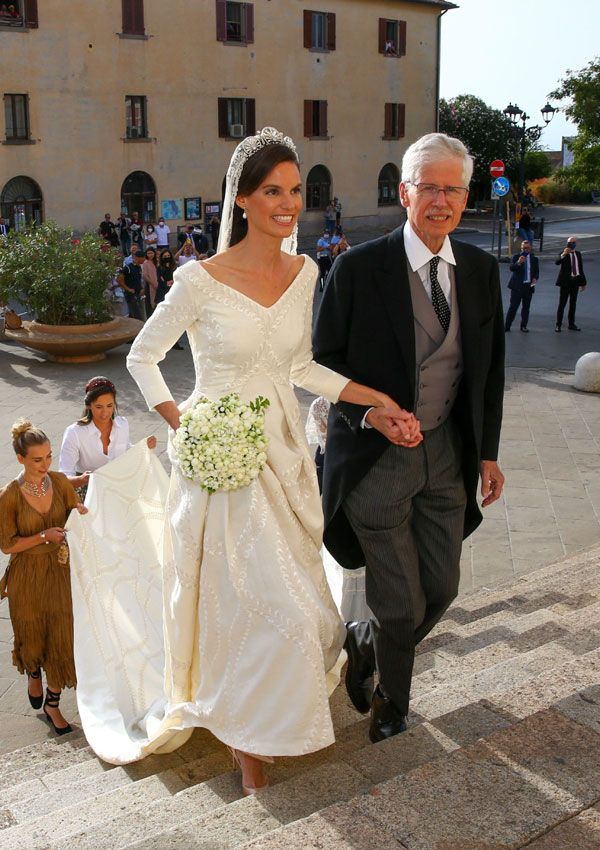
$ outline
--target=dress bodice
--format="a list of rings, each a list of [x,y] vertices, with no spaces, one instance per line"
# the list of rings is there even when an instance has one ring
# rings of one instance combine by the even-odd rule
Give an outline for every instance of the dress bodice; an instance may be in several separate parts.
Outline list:
[[[244,397],[269,390],[269,385],[281,388],[296,384],[335,401],[348,380],[313,362],[311,346],[312,302],[318,267],[306,256],[303,266],[288,288],[272,306],[264,307],[249,297],[212,277],[199,261],[190,263],[175,272],[173,286],[133,344],[127,364],[151,408],[172,398],[157,366],[169,348],[185,330],[188,334],[196,376],[193,398],[203,394],[211,398],[217,398],[228,392],[238,392]]]

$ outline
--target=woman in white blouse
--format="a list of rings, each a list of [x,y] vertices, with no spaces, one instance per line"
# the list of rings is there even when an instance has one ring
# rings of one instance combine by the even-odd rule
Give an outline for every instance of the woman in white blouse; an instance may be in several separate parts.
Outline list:
[[[97,376],[88,381],[85,388],[84,411],[81,418],[67,427],[64,433],[60,453],[59,470],[67,476],[74,487],[79,488],[87,485],[90,473],[125,453],[131,446],[129,435],[129,424],[126,418],[118,415],[115,386],[107,377]],[[150,436],[147,440],[148,447],[152,449],[156,447],[156,437]]]

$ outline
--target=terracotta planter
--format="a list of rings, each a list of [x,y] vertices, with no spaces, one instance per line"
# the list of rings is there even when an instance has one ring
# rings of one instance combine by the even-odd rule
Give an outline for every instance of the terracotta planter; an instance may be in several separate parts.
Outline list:
[[[67,326],[42,324],[34,321],[25,321],[22,328],[17,330],[6,330],[5,337],[28,348],[46,353],[49,359],[55,362],[87,362],[105,359],[105,352],[135,338],[143,326],[142,322],[131,318],[117,317],[105,323]]]

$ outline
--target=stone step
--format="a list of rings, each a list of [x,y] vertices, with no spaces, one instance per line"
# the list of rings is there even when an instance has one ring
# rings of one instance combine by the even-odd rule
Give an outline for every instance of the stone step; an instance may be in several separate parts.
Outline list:
[[[241,845],[238,850],[347,850],[358,847],[387,847],[402,850],[464,850],[474,848],[520,848],[593,806],[600,800],[600,735],[588,727],[571,720],[556,708],[541,712],[435,761],[420,766],[406,774],[389,780],[347,802],[335,804]],[[598,846],[540,843],[540,847],[552,848]],[[185,844],[163,845],[181,850]]]
[[[12,786],[21,781],[25,782],[43,775],[53,769],[53,764],[65,765],[78,764],[96,758],[84,735],[83,731],[77,730],[72,733],[62,737],[52,739],[35,744],[31,744],[0,756],[0,794],[2,789]]]
[[[69,777],[69,784],[58,790],[50,790],[32,799],[22,799],[3,806],[5,822],[9,828],[2,832],[2,850],[14,850],[26,845],[30,850],[47,847],[51,839],[55,841],[88,831],[91,824],[95,827],[109,823],[113,835],[112,844],[114,848],[114,821],[179,792],[229,773],[231,779],[222,781],[229,797],[241,794],[239,782],[231,774],[230,756],[224,747],[212,738],[213,753],[186,765],[176,753],[160,756],[151,756],[137,763],[123,767],[113,767],[104,773],[76,783],[74,774]],[[332,747],[302,758],[278,760],[278,778],[282,779],[293,773],[306,772],[333,757],[334,753],[352,751],[364,744],[367,721],[361,719],[353,724],[342,728],[338,733],[336,742]],[[44,777],[50,787],[50,777]],[[206,736],[206,730],[198,730]]]

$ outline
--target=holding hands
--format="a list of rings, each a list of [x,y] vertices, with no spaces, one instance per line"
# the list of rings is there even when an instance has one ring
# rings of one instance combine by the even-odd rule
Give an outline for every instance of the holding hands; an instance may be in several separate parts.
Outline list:
[[[392,399],[388,399],[388,403],[371,409],[366,416],[366,422],[381,433],[391,442],[395,445],[411,448],[418,446],[423,441],[423,436],[420,430],[420,424],[414,415],[398,406]]]

